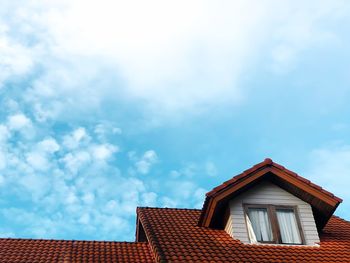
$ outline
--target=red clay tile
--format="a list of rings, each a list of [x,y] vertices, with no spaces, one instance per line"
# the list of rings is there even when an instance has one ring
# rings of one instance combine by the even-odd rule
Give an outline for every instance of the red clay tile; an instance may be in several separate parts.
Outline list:
[[[332,217],[320,235],[321,242],[319,247],[315,246],[297,246],[257,245],[243,244],[238,240],[233,239],[223,230],[217,230],[198,226],[197,223],[202,210],[180,209],[138,208],[137,210],[138,216],[149,238],[150,245],[155,248],[157,262],[350,262],[350,223],[335,216]],[[160,233],[155,236],[154,233]]]
[[[5,239],[0,239],[0,263],[47,263],[56,262],[65,263],[72,262],[76,263],[95,262],[107,263],[118,262],[154,262],[154,259],[148,243],[140,242],[116,242],[94,241],[77,241],[57,240],[13,239],[9,238]]]

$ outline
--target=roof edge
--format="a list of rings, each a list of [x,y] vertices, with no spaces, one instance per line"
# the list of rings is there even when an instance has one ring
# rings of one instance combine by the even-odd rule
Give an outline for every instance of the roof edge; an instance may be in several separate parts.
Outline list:
[[[228,187],[232,184],[252,173],[255,172],[260,169],[263,168],[271,166],[281,170],[291,175],[308,184],[314,188],[321,191],[327,195],[335,199],[339,202],[341,203],[343,200],[332,193],[328,191],[307,179],[290,170],[283,166],[275,162],[270,158],[265,158],[264,161],[257,164],[239,174],[228,180],[224,182],[220,185],[214,188],[210,191],[206,193],[206,196],[210,197],[215,195],[216,194],[220,191]]]
[[[147,218],[148,217],[143,214],[143,210],[146,210],[150,208],[153,209],[160,209],[162,208],[150,207],[137,207],[136,210],[138,220],[142,225],[146,236],[148,241],[149,241],[149,246],[151,250],[153,257],[154,258],[156,262],[163,262],[165,259],[164,253],[159,249],[157,238],[155,234],[153,232],[151,228],[151,224],[148,222]]]

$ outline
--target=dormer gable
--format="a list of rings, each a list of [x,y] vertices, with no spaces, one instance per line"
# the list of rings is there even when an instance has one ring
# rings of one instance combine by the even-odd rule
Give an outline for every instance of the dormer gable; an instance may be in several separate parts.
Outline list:
[[[261,181],[260,183],[232,199],[229,203],[228,211],[229,215],[225,224],[225,231],[232,237],[239,240],[244,244],[252,243],[296,245],[317,245],[320,241],[311,206],[307,203],[276,185],[268,181]]]
[[[261,184],[265,185],[269,184],[276,187],[282,191],[287,193],[308,205],[312,212],[317,230],[321,231],[328,221],[342,200],[326,190],[280,165],[268,158],[256,165],[240,174],[225,182],[206,194],[206,198],[203,207],[199,220],[198,225],[204,227],[219,229],[224,229],[231,212],[230,207],[230,202],[239,196],[253,188],[258,189]],[[276,211],[276,206],[272,201],[263,205],[270,205],[269,208],[262,208],[263,211],[272,210]]]

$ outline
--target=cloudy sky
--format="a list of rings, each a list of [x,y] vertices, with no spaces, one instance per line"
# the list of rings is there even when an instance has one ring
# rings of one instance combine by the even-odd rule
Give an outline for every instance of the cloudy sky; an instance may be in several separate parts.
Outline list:
[[[15,237],[114,240],[134,240],[136,206],[148,206],[201,208],[206,191],[268,157],[320,185],[344,199],[336,214],[350,220],[350,142],[350,1],[268,1],[196,1],[175,1],[41,0],[0,1],[0,237]]]

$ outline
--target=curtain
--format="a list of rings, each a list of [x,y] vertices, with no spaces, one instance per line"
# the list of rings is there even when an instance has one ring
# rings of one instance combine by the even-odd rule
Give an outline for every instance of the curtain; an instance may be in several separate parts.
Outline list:
[[[255,235],[253,227],[248,215],[246,215],[246,219],[248,232],[249,240],[250,238],[251,243],[257,243],[256,235]]]
[[[248,215],[257,241],[272,241],[272,232],[270,223],[268,218],[267,209],[263,208],[249,208],[248,211]]]
[[[289,244],[287,243],[296,244],[300,244],[302,243],[295,215],[293,210],[283,209],[278,209],[276,211],[281,237],[282,243],[284,243]]]

